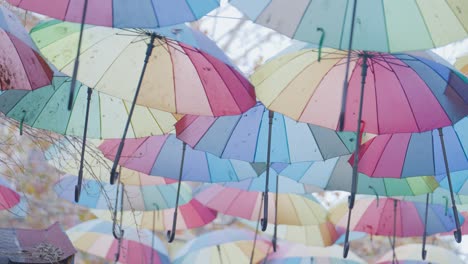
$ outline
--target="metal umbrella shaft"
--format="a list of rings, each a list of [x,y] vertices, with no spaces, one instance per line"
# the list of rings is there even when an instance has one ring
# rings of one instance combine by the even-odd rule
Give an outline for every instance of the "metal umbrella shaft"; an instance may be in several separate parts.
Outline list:
[[[81,51],[82,38],[84,29],[84,27],[88,5],[88,0],[84,0],[83,7],[83,13],[82,13],[80,29],[78,42],[77,51],[74,63],[74,65],[71,82],[69,98],[68,105],[69,112],[72,108],[73,102],[74,92],[76,85],[78,71],[79,65],[79,58]]]
[[[88,87],[87,92],[87,101],[85,119],[83,135],[82,142],[81,154],[80,161],[80,165],[78,175],[78,181],[76,186],[75,187],[75,202],[79,202],[81,191],[83,177],[84,157],[86,147],[86,143],[88,126],[90,108],[90,104],[92,93],[92,89]]]
[[[426,248],[427,228],[428,216],[429,195],[429,192],[426,197],[425,214],[424,229],[422,245],[422,259],[424,260],[426,259],[427,251],[425,248]]]
[[[353,7],[351,22],[350,36],[348,46],[347,57],[347,61],[346,65],[344,82],[343,87],[342,102],[338,125],[339,131],[343,131],[344,126],[345,114],[346,106],[346,102],[348,91],[348,79],[350,64],[352,48],[353,37],[354,33],[354,29],[356,13],[357,5],[357,0],[354,0]]]
[[[114,238],[118,240],[118,246],[117,251],[115,255],[115,262],[116,262],[120,259],[121,244],[124,234],[124,230],[122,229],[123,217],[123,207],[124,195],[125,189],[124,184],[119,182],[116,192],[116,197],[115,208],[113,216],[113,220],[112,233],[114,237]],[[116,231],[117,219],[117,213],[119,206],[119,199],[120,201],[120,215],[119,232]],[[119,193],[119,185],[120,187],[120,196]]]
[[[249,264],[253,264],[253,261],[255,252],[256,244],[258,236],[258,232],[260,224],[261,219],[261,215],[263,203],[264,197],[264,193],[262,193],[262,200],[260,204],[260,208],[259,208],[257,220],[255,232],[254,238],[253,245],[250,258]]]
[[[175,210],[174,211],[173,218],[172,229],[167,231],[167,238],[169,243],[173,242],[173,241],[175,237],[177,220],[177,214],[179,203],[180,192],[182,176],[183,175],[184,161],[186,149],[186,143],[184,142],[183,144],[181,162],[179,175],[177,191],[176,198]]]
[[[219,259],[220,263],[221,264],[223,264],[222,253],[221,254],[221,249],[220,245],[216,245]]]
[[[396,233],[397,213],[397,200],[393,200],[394,204],[394,212],[393,233],[392,250],[392,263],[394,264],[396,260],[396,254],[395,250],[396,240]]]
[[[461,243],[462,239],[461,227],[455,200],[453,189],[448,161],[446,151],[445,145],[442,128],[439,128],[438,130],[441,144],[444,161],[445,171],[446,169],[447,178],[449,186],[450,194],[451,198],[452,208],[455,220],[456,227],[456,231],[454,231],[454,236],[457,243]]]
[[[277,224],[278,210],[278,202],[279,184],[279,174],[277,174],[276,177],[276,181],[275,200],[275,207],[274,226],[274,232],[272,240],[273,251],[276,252],[277,246]]]
[[[272,128],[274,113],[273,111],[269,110],[269,118],[268,139],[267,150],[266,171],[265,188],[264,195],[264,199],[263,218],[261,219],[262,231],[264,231],[267,229],[268,221],[268,203],[269,181],[270,162],[271,150],[271,142]]]
[[[362,75],[361,84],[360,98],[359,105],[359,109],[357,121],[357,129],[356,134],[357,138],[355,146],[353,167],[352,174],[351,194],[348,199],[348,205],[349,211],[348,216],[347,227],[345,235],[344,249],[343,256],[345,258],[347,257],[349,250],[349,239],[350,225],[352,210],[354,206],[355,198],[356,192],[357,194],[358,174],[359,152],[361,140],[361,133],[360,135],[361,127],[362,111],[363,107],[364,89],[367,75],[368,65],[367,61],[370,56],[366,53],[361,54],[362,62],[361,77]]]
[[[115,180],[117,179],[118,175],[116,171],[123,149],[125,140],[131,121],[131,120],[138,97],[142,83],[145,73],[148,62],[154,47],[154,42],[157,36],[155,33],[151,33],[150,41],[147,46],[146,54],[143,66],[132,103],[124,130],[123,135],[118,148],[111,171],[110,176],[110,184],[114,184]]]

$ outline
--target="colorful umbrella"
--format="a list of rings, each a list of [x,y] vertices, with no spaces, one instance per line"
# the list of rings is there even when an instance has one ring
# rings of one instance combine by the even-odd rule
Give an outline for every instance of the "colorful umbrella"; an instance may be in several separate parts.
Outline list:
[[[442,205],[430,204],[428,202],[429,193],[426,199],[426,204],[385,198],[381,199],[361,199],[357,201],[356,210],[359,213],[358,220],[352,220],[346,224],[346,213],[347,209],[346,204],[341,204],[331,210],[330,215],[331,221],[342,227],[346,227],[356,231],[366,232],[372,235],[378,235],[393,236],[392,249],[395,249],[395,245],[396,237],[409,237],[423,235],[423,245],[425,245],[425,236],[449,231],[457,228],[456,221],[452,211],[447,212]],[[425,258],[425,250],[423,246],[423,259]]]
[[[454,66],[458,69],[463,73],[466,75],[468,75],[468,55],[464,55],[464,56],[457,58],[456,62],[455,62]]]
[[[242,115],[221,117],[193,116],[185,115],[176,125],[176,130],[179,138],[194,148],[212,153],[223,158],[238,159],[253,162],[266,162],[268,167],[273,162],[289,163],[302,161],[321,160],[350,153],[355,135],[351,133],[338,133],[332,130],[294,121],[280,114],[275,114],[267,109],[259,102],[257,105]],[[265,178],[264,203],[264,215],[268,216],[269,171],[267,168],[267,174]],[[262,220],[262,229],[264,232],[267,226],[267,221]],[[303,148],[304,144],[311,148]]]
[[[336,245],[328,247],[312,247],[299,244],[280,243],[279,246],[280,249],[277,252],[269,254],[266,260],[266,263],[277,264],[283,263],[284,264],[312,264],[310,263],[319,264],[325,264],[329,263],[338,264],[349,264],[366,263],[359,256],[352,252],[350,252],[347,260],[337,257],[344,249],[340,246]]]
[[[18,19],[11,11],[0,5],[0,90],[20,89],[25,90],[33,90],[51,83],[53,72],[41,56],[26,30]]]
[[[74,102],[71,110],[67,112],[67,100],[71,82],[70,77],[53,77],[53,84],[33,91],[13,90],[5,91],[0,93],[0,112],[20,122],[20,128],[24,124],[66,135],[83,136],[84,122],[89,88],[78,83],[74,98]],[[87,136],[91,138],[119,138],[128,117],[128,110],[130,103],[100,92],[94,92],[89,99],[91,101]],[[174,129],[173,125],[177,120],[173,114],[136,105],[128,137],[142,137],[167,133]]]
[[[442,247],[431,245],[427,245],[428,249],[430,249],[427,256],[427,260],[422,263],[463,263],[463,261],[451,250]],[[399,263],[407,263],[405,261],[410,261],[409,263],[413,263],[412,261],[419,261],[420,257],[418,253],[421,246],[421,244],[407,244],[395,248],[395,253],[397,257]],[[392,251],[388,252],[377,261],[377,263],[382,263],[388,262],[392,263],[393,253]]]
[[[159,231],[163,231],[171,229],[171,225],[174,230],[183,230],[196,228],[204,226],[212,222],[217,217],[217,212],[204,206],[193,198],[191,201],[177,208],[177,214],[181,216],[174,227],[173,216],[175,212],[175,208],[156,211],[123,211],[121,218],[123,227],[130,226],[138,226],[138,228],[144,228]],[[100,219],[111,221],[115,220],[113,212],[106,210],[91,209],[90,211]]]
[[[15,191],[13,190],[13,186],[7,181],[4,179],[0,177],[0,210],[7,210],[14,207],[18,204],[20,203],[21,198],[19,194]]]
[[[132,228],[126,228],[123,238],[119,240],[115,239],[112,235],[112,223],[96,219],[84,222],[72,228],[67,230],[67,234],[75,247],[81,251],[113,261],[120,263],[139,263],[166,264],[171,263],[165,247],[158,237],[148,230],[140,230]]]
[[[76,22],[81,22],[84,15],[85,17],[83,23],[110,27],[123,28],[152,28],[177,24],[193,21],[198,19],[219,6],[219,0],[187,1],[176,1],[166,0],[148,1],[138,0],[130,3],[113,0],[100,1],[84,0],[80,1],[72,0],[39,2],[35,0],[6,0],[12,5],[27,10],[65,21]],[[82,7],[87,3],[87,8]]]
[[[306,192],[317,192],[325,190],[337,190],[350,192],[352,183],[352,168],[348,161],[350,154],[337,158],[330,159],[325,161],[293,163],[284,168],[279,174],[284,177],[290,178],[303,184]],[[372,178],[363,174],[359,174],[357,184],[357,193],[381,196],[411,196],[424,194],[432,192],[440,185],[434,177],[430,176],[413,177],[400,179],[388,178]]]
[[[160,210],[172,208],[175,202],[175,196],[177,188],[177,184],[169,184],[166,185],[125,186],[125,191],[123,201],[123,210],[130,210],[147,211]],[[78,204],[85,207],[99,209],[107,209],[112,207],[116,200],[117,186],[95,180],[83,180],[84,191]],[[54,186],[54,190],[59,197],[70,202],[74,202],[73,191],[78,177],[70,175],[64,175]],[[188,203],[192,198],[192,193],[191,188],[184,183],[181,187],[180,205]]]
[[[321,60],[317,58],[315,49],[304,49],[280,56],[261,66],[251,77],[252,82],[256,87],[257,97],[271,110],[280,112],[296,120],[320,125],[334,129],[341,128],[358,132],[368,132],[378,134],[385,134],[411,132],[422,132],[454,124],[468,114],[468,79],[452,69],[427,59],[409,54],[390,54],[356,51],[352,52],[352,73],[349,79],[349,93],[345,93],[340,90],[339,76],[345,71],[346,52],[326,48]],[[349,201],[349,217],[353,208],[357,185],[357,171],[358,155],[354,155],[351,195]],[[340,113],[341,101],[346,102],[345,112]],[[355,153],[359,152],[360,138],[356,143]]]
[[[254,238],[254,233],[243,229],[226,228],[222,230],[212,231],[201,235],[190,241],[181,249],[178,252],[174,259],[174,264],[182,264],[186,263],[195,264],[208,263],[212,264],[233,263],[250,263],[258,263],[267,255],[271,245],[267,240],[260,238]],[[256,252],[261,253],[254,255],[251,253],[252,249]]]
[[[445,45],[468,37],[468,19],[468,4],[464,1],[438,1],[434,0],[413,2],[409,3],[396,1],[372,0],[347,1],[343,0],[333,2],[308,0],[292,3],[288,1],[263,1],[253,5],[249,0],[230,0],[230,2],[250,19],[259,24],[273,29],[292,38],[339,49],[352,49],[387,52],[397,52],[413,50],[425,50]]]

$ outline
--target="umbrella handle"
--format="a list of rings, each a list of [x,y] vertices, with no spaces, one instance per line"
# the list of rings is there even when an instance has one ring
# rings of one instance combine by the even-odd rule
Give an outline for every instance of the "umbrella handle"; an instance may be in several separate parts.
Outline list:
[[[265,192],[264,195],[264,199],[263,218],[261,220],[261,229],[262,231],[266,231],[268,224],[268,192]]]
[[[261,227],[262,227],[261,229],[262,231],[266,231],[268,224],[268,223],[267,219],[263,218],[259,221],[261,221]]]
[[[79,184],[75,185],[75,194],[74,198],[76,203],[80,202],[79,201],[80,196],[81,192],[81,185],[77,185]]]
[[[277,250],[277,238],[275,235],[272,240],[273,251],[276,252]]]
[[[119,173],[115,170],[117,169],[112,169],[110,175],[110,184],[113,184],[111,185],[115,184],[116,181],[119,177]]]
[[[115,228],[115,225],[112,231],[112,233],[115,239],[121,239],[124,235],[124,231],[122,228],[118,234]]]
[[[349,241],[347,241],[344,243],[343,254],[343,258],[347,258],[349,251],[350,246]]]
[[[423,246],[422,255],[422,260],[425,260],[427,255],[427,250],[424,249],[425,245]]]
[[[168,230],[166,235],[168,240],[168,243],[172,243],[174,241],[175,237],[176,229],[177,215],[177,211],[175,211],[174,214],[173,219],[172,230]]]

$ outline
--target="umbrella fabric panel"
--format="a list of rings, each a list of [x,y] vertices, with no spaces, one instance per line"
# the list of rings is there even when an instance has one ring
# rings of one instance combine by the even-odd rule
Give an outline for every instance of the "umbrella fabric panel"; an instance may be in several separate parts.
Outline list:
[[[89,0],[87,10],[85,23],[110,27],[127,28],[125,27],[138,28],[152,28],[194,21],[211,11],[219,6],[219,0],[213,0],[196,1],[192,0],[165,0],[161,1],[151,0],[141,0],[130,2],[111,0]],[[51,17],[62,20],[73,22],[81,22],[83,11],[83,0],[69,0],[65,1],[55,0],[45,2],[32,0],[8,0],[9,3],[15,6]]]
[[[356,9],[356,27],[354,28],[353,49],[387,52],[397,52],[413,50],[424,50],[445,45],[468,37],[468,19],[466,19],[468,11],[468,4],[462,0],[452,1],[417,1],[409,3],[402,0],[394,1],[382,0],[378,1],[368,0],[358,1]],[[253,4],[246,0],[231,0],[230,3],[236,7],[254,22],[273,29],[288,36],[299,40],[319,44],[322,35],[316,28],[323,28],[325,35],[322,45],[344,50],[348,49],[353,3],[345,0],[332,1],[303,1],[292,3],[285,1],[257,1]],[[284,6],[289,7],[285,13]]]
[[[370,53],[369,70],[367,74],[363,104],[363,117],[364,131],[376,134],[386,134],[410,132],[422,132],[451,125],[468,115],[468,108],[465,101],[468,90],[468,80],[462,79],[450,69],[425,59],[407,54],[390,55],[381,53]],[[324,49],[321,62],[317,63],[317,50],[307,49],[277,57],[262,66],[250,77],[255,86],[258,98],[270,109],[284,114],[296,120],[336,129],[340,110],[342,89],[342,78],[345,68],[346,52]],[[358,105],[360,94],[362,53],[353,52],[352,57],[344,129],[356,131]]]

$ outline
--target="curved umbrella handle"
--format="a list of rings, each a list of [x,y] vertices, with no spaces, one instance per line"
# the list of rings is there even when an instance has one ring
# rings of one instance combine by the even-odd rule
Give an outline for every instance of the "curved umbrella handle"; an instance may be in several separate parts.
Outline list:
[[[175,211],[174,214],[173,219],[172,230],[168,230],[166,235],[168,240],[168,243],[172,243],[174,241],[175,237],[176,230],[177,216],[177,211]]]
[[[115,225],[112,231],[112,233],[115,239],[119,239],[123,238],[124,234],[124,230],[122,228],[118,234],[115,228]]]

